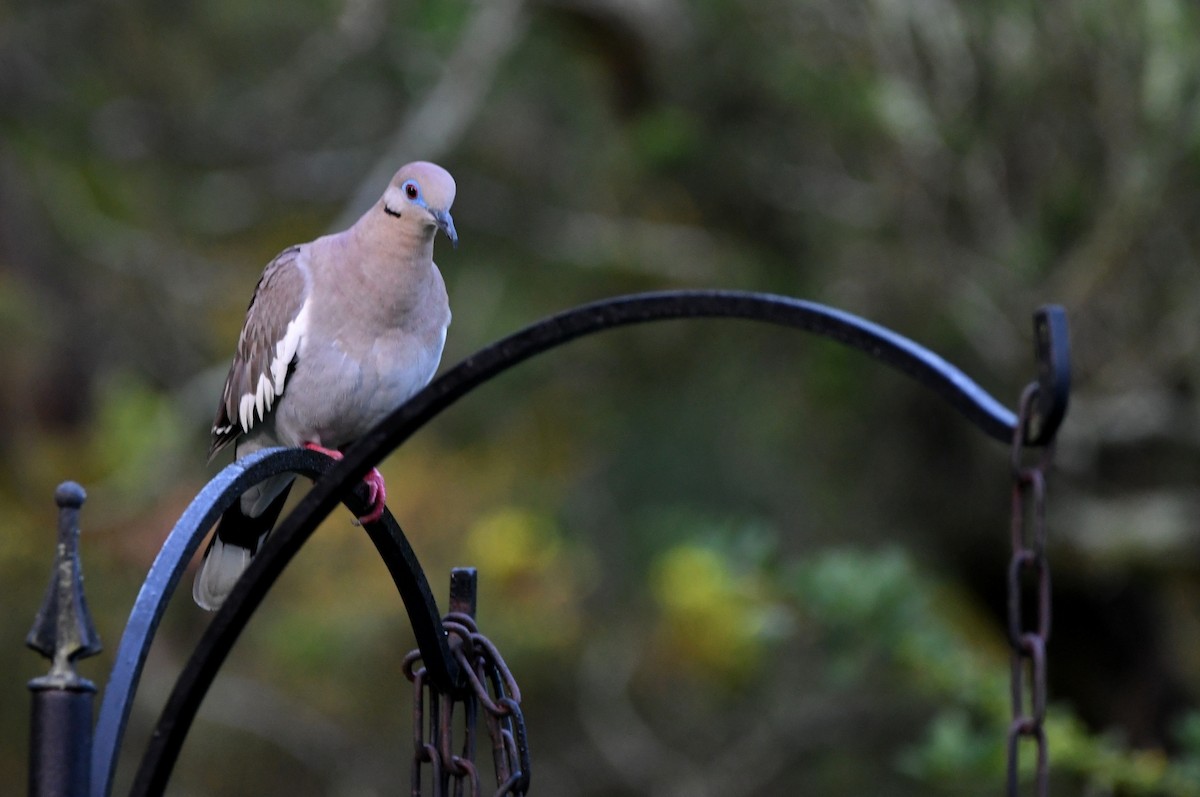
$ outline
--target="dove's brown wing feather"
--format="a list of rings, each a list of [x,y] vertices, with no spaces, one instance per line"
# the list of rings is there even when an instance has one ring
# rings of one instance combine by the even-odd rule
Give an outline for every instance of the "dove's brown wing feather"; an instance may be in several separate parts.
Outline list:
[[[264,270],[251,300],[212,428],[210,458],[268,416],[275,401],[283,393],[288,375],[306,328],[306,311],[310,280],[302,261],[302,247],[296,246],[282,251]]]

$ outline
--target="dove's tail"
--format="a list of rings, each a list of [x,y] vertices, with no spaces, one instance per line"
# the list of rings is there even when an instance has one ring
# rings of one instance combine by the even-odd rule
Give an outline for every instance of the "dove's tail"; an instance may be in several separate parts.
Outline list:
[[[248,514],[241,500],[235,502],[222,516],[213,535],[193,583],[193,599],[202,608],[211,612],[219,609],[226,599],[275,524],[285,504],[292,482],[290,474],[279,491],[261,511],[254,515]]]

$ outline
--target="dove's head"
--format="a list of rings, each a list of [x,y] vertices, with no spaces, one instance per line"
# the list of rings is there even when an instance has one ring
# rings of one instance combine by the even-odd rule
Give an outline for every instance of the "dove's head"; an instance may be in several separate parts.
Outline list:
[[[403,166],[393,178],[382,198],[382,209],[389,216],[398,221],[419,225],[429,230],[442,230],[456,248],[458,237],[449,211],[455,197],[456,187],[454,179],[445,169],[433,163],[418,161]]]

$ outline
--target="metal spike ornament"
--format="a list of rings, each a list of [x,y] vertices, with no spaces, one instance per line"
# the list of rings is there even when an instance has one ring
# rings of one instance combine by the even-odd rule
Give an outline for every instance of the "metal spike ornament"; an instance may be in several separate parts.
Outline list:
[[[31,686],[65,689],[92,687],[75,671],[75,661],[100,653],[101,643],[89,613],[83,589],[83,577],[79,554],[79,511],[86,498],[85,490],[77,483],[69,481],[61,484],[56,490],[55,499],[59,508],[58,537],[55,560],[49,584],[32,629],[26,639],[26,645],[53,662],[49,673],[35,680]]]

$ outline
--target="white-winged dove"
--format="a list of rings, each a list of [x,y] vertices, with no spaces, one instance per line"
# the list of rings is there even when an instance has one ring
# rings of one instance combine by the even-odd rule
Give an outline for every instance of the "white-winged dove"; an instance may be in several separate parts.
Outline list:
[[[413,162],[399,169],[379,201],[348,230],[283,250],[264,270],[250,303],[213,426],[210,458],[232,443],[237,459],[270,446],[306,446],[335,456],[430,381],[438,366],[451,316],[443,279],[432,259],[434,238],[439,228],[457,246],[457,235],[450,212],[456,185],[449,172],[430,162]],[[221,518],[194,582],[195,603],[208,610],[219,608],[278,518],[294,477],[285,474],[247,491]],[[372,522],[382,514],[386,494],[382,476],[375,470],[366,478],[373,506],[361,521]]]

